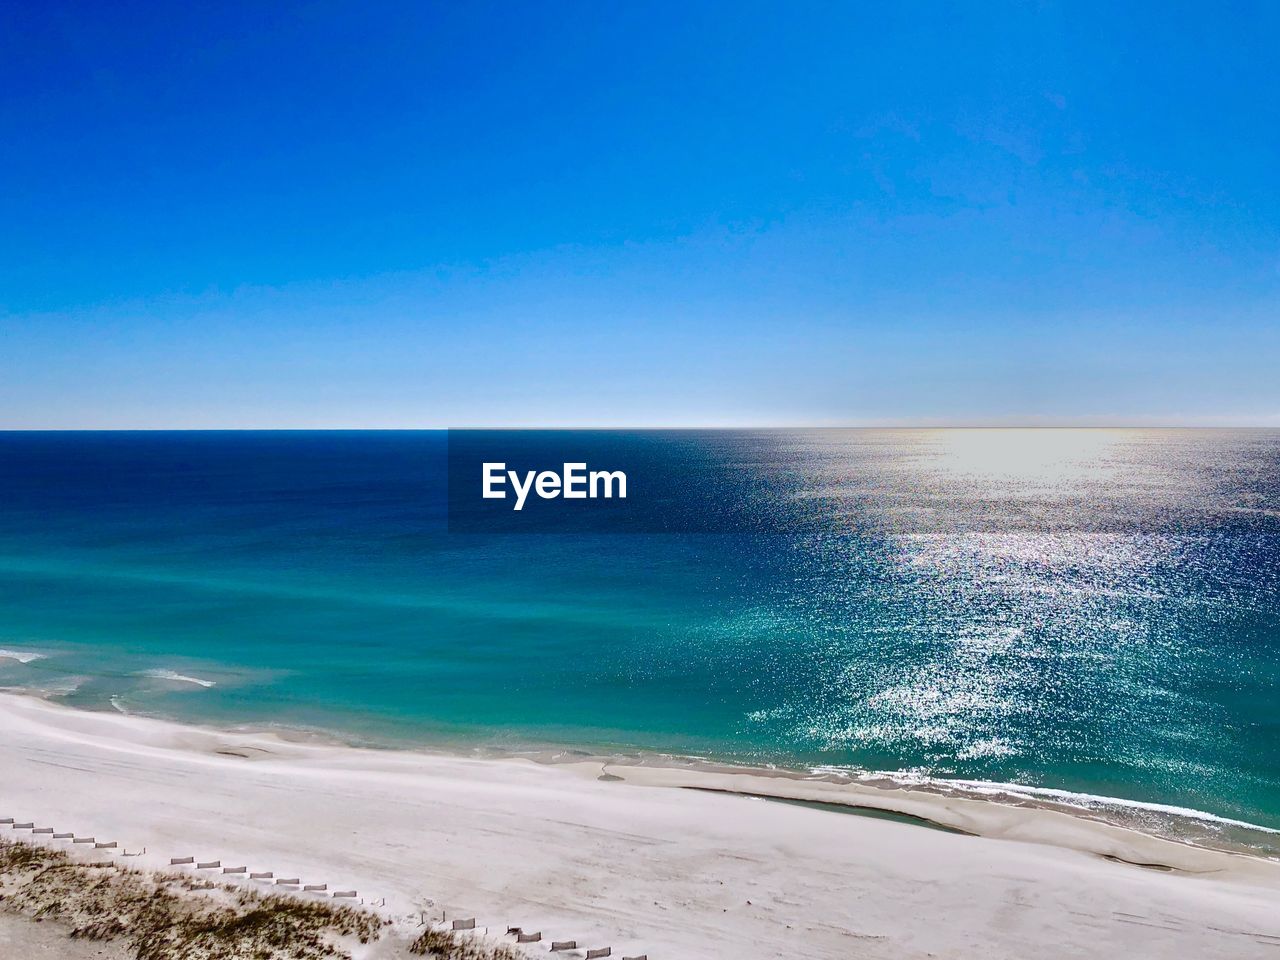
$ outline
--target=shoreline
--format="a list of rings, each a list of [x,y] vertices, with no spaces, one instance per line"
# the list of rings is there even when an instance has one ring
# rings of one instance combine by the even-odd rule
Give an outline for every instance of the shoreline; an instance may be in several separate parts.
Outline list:
[[[653,785],[697,787],[699,775],[752,777],[754,790],[717,789],[774,799],[821,803],[894,814],[975,835],[1003,836],[1003,824],[988,834],[990,822],[1002,819],[962,813],[930,797],[991,804],[1013,809],[1039,809],[1181,845],[1280,862],[1280,829],[1191,808],[1021,784],[946,778],[896,771],[862,770],[831,766],[768,766],[621,746],[616,753],[595,752],[585,745],[534,744],[501,748],[464,739],[435,741],[381,739],[335,729],[262,722],[224,726],[131,712],[112,702],[115,713],[58,703],[40,688],[0,687],[0,697],[30,698],[58,708],[92,715],[121,716],[218,734],[271,738],[286,743],[446,758],[466,758],[500,762],[522,760],[549,766],[591,765],[658,772],[633,775]],[[837,787],[817,797],[805,788],[822,782]]]
[[[1155,958],[1189,945],[1196,956],[1268,956],[1280,942],[1272,907],[1280,891],[1280,863],[1175,842],[1054,810],[786,776],[569,760],[552,764],[337,746],[69,708],[27,696],[0,694],[0,815],[119,842],[134,866],[168,869],[170,858],[198,857],[352,889],[403,923],[440,911],[498,929],[518,925],[632,955],[699,957],[849,957],[851,941],[865,957],[970,956],[981,942],[987,957],[1019,957],[1056,939],[1046,956],[1074,956],[1082,916],[1102,955]],[[888,809],[975,834],[947,833],[915,825],[761,800],[757,797]],[[937,920],[920,928],[923,911]]]

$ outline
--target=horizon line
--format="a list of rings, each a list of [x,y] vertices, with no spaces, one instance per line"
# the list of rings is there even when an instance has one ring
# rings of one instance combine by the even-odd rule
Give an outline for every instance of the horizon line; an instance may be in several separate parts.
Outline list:
[[[438,432],[461,431],[515,431],[538,432],[581,431],[601,432],[608,431],[655,432],[662,431],[777,431],[920,430],[1271,430],[1280,429],[1280,422],[1144,422],[1136,421],[1096,422],[930,422],[898,423],[887,421],[878,423],[694,424],[639,425],[633,424],[473,425],[249,426],[54,426],[48,427],[0,426],[0,433],[210,433],[263,432],[280,433],[326,432]]]

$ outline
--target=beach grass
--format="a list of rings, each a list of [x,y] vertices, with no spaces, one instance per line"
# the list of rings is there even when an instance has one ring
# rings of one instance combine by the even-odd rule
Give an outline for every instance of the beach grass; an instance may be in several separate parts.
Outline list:
[[[445,960],[525,960],[526,955],[504,945],[493,945],[459,936],[449,931],[426,929],[409,947],[409,953]]]
[[[336,960],[352,957],[345,944],[367,944],[381,938],[391,922],[375,913],[352,906],[310,901],[284,894],[262,893],[232,884],[217,884],[188,876],[133,869],[116,864],[77,863],[65,853],[28,843],[4,840],[0,842],[0,907],[37,921],[54,921],[74,939],[122,942],[137,960]],[[491,945],[446,931],[428,930],[408,947],[409,953],[450,960],[514,960],[518,955],[502,945]]]

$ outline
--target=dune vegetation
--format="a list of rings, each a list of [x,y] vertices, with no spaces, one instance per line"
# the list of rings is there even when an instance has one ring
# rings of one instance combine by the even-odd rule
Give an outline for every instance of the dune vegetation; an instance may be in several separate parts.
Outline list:
[[[366,909],[209,881],[187,875],[133,869],[116,863],[96,864],[77,862],[63,852],[34,844],[0,840],[0,908],[37,920],[57,922],[74,939],[120,942],[139,960],[349,960],[356,945],[368,945],[387,935],[390,921]],[[389,956],[414,954],[446,960],[516,960],[520,955],[509,948],[445,931],[427,930],[411,943],[378,955]]]

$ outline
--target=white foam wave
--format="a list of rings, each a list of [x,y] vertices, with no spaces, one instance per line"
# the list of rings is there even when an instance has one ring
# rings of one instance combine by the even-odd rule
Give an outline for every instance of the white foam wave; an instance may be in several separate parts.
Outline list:
[[[1125,809],[1158,814],[1221,826],[1227,826],[1280,835],[1280,829],[1222,816],[1188,807],[1077,792],[1061,789],[1000,782],[942,778],[909,771],[853,771],[846,768],[819,766],[812,769],[814,773],[843,775],[866,781],[890,781],[906,786],[919,786],[958,791],[971,794],[1050,800],[1087,810]]]
[[[45,654],[28,651],[18,651],[6,649],[0,649],[0,659],[10,659],[25,664],[38,660],[47,658]]]
[[[83,676],[70,676],[51,680],[47,682],[40,688],[44,693],[57,697],[66,696],[75,692],[91,678]]]
[[[951,786],[978,793],[1022,796],[1030,799],[1039,798],[1056,800],[1069,805],[1091,808],[1116,807],[1157,813],[1221,825],[1242,828],[1280,835],[1280,830],[1187,807],[1082,793],[1059,789],[984,781],[936,779],[931,781],[941,786]]]
[[[215,681],[204,679],[197,677],[181,674],[174,671],[163,669],[146,670],[143,675],[152,678],[193,684],[206,688],[210,688],[216,685]]]

